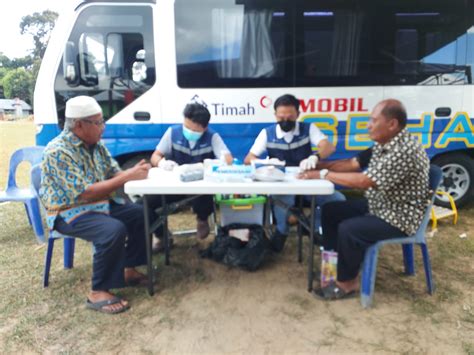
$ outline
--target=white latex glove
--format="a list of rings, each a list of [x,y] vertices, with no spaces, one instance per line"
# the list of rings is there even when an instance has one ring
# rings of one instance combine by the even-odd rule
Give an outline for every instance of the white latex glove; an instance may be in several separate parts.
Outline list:
[[[299,165],[301,171],[302,170],[303,171],[315,169],[318,162],[318,158],[316,155],[312,155],[307,158],[301,161]]]
[[[165,159],[166,158],[163,158],[159,161],[158,166],[160,168],[161,168],[166,171],[171,171],[176,167],[179,165],[174,161]]]
[[[285,163],[285,162],[280,160],[277,158],[268,158],[267,156],[267,159],[268,163],[278,165],[284,165]]]

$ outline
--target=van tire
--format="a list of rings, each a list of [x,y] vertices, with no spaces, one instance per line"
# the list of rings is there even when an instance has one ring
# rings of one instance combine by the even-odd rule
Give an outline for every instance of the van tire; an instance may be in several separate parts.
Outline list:
[[[452,196],[457,207],[462,207],[471,200],[474,194],[474,159],[463,153],[454,153],[452,154],[446,154],[433,159],[432,163],[439,166],[443,172],[443,177],[439,189],[442,191],[447,192]],[[451,207],[447,197],[437,196],[435,200],[435,204],[445,207]]]

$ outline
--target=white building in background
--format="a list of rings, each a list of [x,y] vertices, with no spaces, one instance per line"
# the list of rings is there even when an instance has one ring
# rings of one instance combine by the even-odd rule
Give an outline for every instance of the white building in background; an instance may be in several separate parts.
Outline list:
[[[12,115],[16,117],[25,117],[32,114],[32,108],[29,104],[22,100],[17,98],[15,99],[0,99],[0,117],[4,115]]]

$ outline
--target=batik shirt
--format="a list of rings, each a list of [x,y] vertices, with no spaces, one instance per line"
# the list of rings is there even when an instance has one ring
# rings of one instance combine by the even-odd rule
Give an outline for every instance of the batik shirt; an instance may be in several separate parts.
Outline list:
[[[110,210],[109,199],[95,201],[89,201],[79,200],[79,196],[92,184],[109,179],[120,171],[118,164],[111,156],[106,147],[100,142],[93,147],[89,147],[71,131],[65,130],[48,144],[43,154],[41,185],[39,193],[47,212],[47,221],[49,228],[53,229],[56,217],[60,215],[68,224],[85,213],[93,212],[109,214]]]
[[[382,145],[377,143],[373,146],[372,153],[366,174],[374,182],[376,186],[367,190],[366,195],[369,205],[369,212],[409,235],[414,234],[420,225],[429,201],[429,160],[423,147],[404,129],[386,144]]]

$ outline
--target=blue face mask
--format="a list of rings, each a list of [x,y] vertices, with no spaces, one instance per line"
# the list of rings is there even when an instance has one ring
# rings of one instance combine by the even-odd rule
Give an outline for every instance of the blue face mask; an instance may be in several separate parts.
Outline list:
[[[183,125],[183,134],[185,138],[189,141],[194,142],[200,139],[203,133],[204,132],[196,132],[191,130],[187,128]]]

